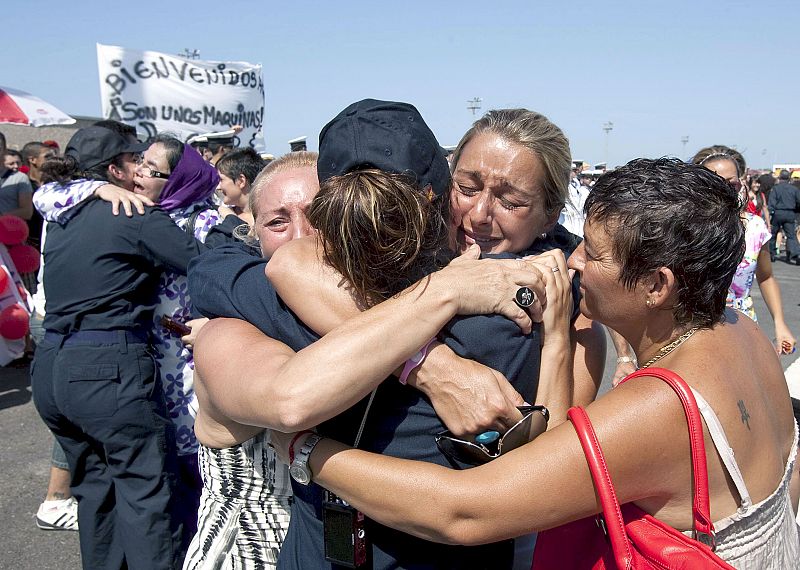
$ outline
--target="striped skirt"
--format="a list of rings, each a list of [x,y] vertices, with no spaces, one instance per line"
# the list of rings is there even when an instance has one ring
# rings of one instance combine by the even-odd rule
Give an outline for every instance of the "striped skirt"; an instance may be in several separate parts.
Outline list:
[[[274,452],[268,445],[268,432],[266,431],[243,443],[226,449],[213,449],[201,445],[199,451],[199,463],[203,484],[198,520],[198,531],[190,544],[184,564],[184,570],[240,570],[274,568],[290,521],[291,488],[287,466],[279,461]]]

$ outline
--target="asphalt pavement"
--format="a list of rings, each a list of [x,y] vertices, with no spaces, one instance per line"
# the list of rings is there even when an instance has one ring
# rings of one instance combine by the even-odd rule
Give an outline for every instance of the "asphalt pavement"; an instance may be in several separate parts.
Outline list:
[[[48,430],[41,421],[32,403],[28,368],[0,368],[0,433],[4,435],[0,441],[0,520],[5,538],[0,546],[0,568],[20,570],[69,570],[81,567],[77,532],[41,531],[35,526],[34,515],[46,491],[52,440]],[[794,334],[800,336],[800,267],[775,262],[774,270],[781,287],[785,317]],[[754,296],[759,321],[767,336],[774,337],[773,323],[756,286]],[[787,378],[800,396],[800,362],[796,353],[781,359],[784,370],[797,361],[787,374]],[[605,388],[614,369],[615,355],[609,342]]]

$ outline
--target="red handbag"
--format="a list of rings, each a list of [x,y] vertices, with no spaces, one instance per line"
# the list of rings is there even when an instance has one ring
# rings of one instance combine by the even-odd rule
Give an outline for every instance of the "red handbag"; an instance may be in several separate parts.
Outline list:
[[[656,377],[667,383],[677,393],[683,405],[689,427],[694,489],[693,514],[695,536],[706,536],[711,546],[687,536],[643,511],[631,503],[620,506],[597,437],[585,410],[579,407],[572,407],[567,413],[581,442],[602,507],[602,514],[576,521],[539,533],[535,548],[532,570],[569,569],[641,568],[674,569],[734,568],[714,554],[714,529],[710,516],[708,478],[702,422],[695,398],[687,384],[674,372],[659,368],[649,368],[637,371],[625,378],[623,382],[638,376]]]

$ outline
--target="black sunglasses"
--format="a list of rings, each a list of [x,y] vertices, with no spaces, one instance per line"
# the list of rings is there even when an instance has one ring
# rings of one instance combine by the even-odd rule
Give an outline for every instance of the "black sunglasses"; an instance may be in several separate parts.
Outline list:
[[[523,406],[518,408],[523,415],[522,419],[515,424],[502,435],[492,442],[482,443],[457,438],[448,429],[434,436],[436,443],[441,452],[450,459],[470,465],[478,465],[486,463],[509,451],[517,448],[531,441],[546,430],[549,417],[549,411],[544,406]],[[478,442],[482,439],[479,435]]]

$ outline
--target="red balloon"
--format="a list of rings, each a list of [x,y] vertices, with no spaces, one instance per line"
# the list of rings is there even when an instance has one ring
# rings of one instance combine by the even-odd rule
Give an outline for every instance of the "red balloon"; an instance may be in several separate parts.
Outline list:
[[[27,311],[18,304],[13,304],[0,311],[0,336],[9,340],[16,340],[24,338],[29,333],[29,315]]]
[[[9,277],[8,273],[4,268],[0,267],[0,294],[2,294],[6,289],[8,285],[9,281]]]
[[[29,229],[26,222],[22,219],[16,216],[10,215],[2,215],[0,218],[0,242],[7,245],[22,244],[28,237],[29,233]]]
[[[15,245],[8,248],[9,254],[18,272],[23,274],[37,271],[40,264],[40,258],[39,253],[33,246],[27,245]]]

